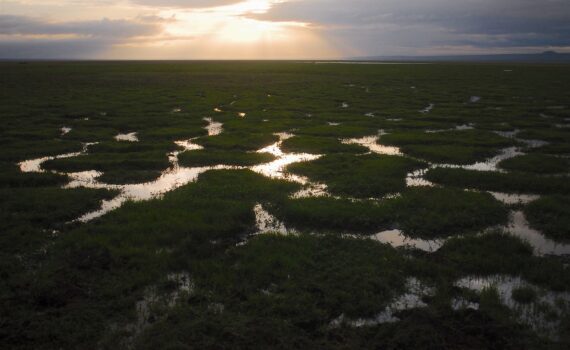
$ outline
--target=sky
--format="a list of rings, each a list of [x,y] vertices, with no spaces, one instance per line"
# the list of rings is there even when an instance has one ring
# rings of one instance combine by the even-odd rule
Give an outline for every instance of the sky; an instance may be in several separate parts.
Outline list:
[[[0,58],[55,59],[333,59],[368,56],[521,53],[535,53],[550,50],[570,53],[570,0],[0,0]]]

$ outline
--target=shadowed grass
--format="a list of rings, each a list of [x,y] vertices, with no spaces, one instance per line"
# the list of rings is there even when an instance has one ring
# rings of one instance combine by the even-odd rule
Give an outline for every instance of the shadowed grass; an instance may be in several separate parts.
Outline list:
[[[568,159],[545,155],[537,154],[526,154],[528,155],[519,156],[501,161],[498,165],[501,168],[511,171],[517,171],[541,174],[545,174],[568,173],[570,170],[570,162]]]
[[[401,192],[406,186],[405,178],[407,173],[424,166],[424,163],[403,157],[395,156],[381,156],[372,154],[359,156],[344,154],[331,154],[311,162],[292,164],[287,169],[294,173],[306,176],[314,181],[326,183],[332,193],[341,195],[367,198],[374,197],[381,197],[387,194]]]
[[[567,176],[547,177],[521,173],[509,174],[494,172],[447,168],[435,168],[429,170],[424,177],[428,180],[443,185],[464,188],[504,192],[547,194],[553,194],[560,193],[565,194],[570,193],[570,181]]]
[[[462,233],[472,233],[494,225],[505,224],[508,219],[508,212],[506,208],[489,194],[442,188],[420,188],[409,189],[393,201],[393,210],[401,229],[409,236],[425,238],[446,237]]]
[[[342,144],[338,139],[325,137],[303,136],[295,136],[295,137],[285,140],[282,145],[282,149],[287,152],[300,153],[324,154],[337,153],[365,153],[368,151],[365,147],[354,145]]]
[[[178,157],[180,165],[189,167],[210,166],[221,164],[225,165],[242,166],[251,166],[264,163],[268,163],[276,159],[274,155],[268,153],[223,151],[211,150],[198,150],[181,153]]]
[[[532,202],[524,208],[525,215],[531,226],[539,230],[549,237],[561,242],[570,242],[570,196],[546,196]]]

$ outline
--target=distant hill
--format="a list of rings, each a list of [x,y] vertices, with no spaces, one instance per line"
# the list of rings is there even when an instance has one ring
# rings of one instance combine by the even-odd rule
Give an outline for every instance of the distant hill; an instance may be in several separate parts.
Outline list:
[[[483,55],[453,55],[431,56],[381,56],[357,57],[349,58],[349,60],[362,61],[389,61],[424,62],[517,62],[540,63],[570,63],[570,53],[559,53],[552,51],[547,51],[539,54],[505,54]]]

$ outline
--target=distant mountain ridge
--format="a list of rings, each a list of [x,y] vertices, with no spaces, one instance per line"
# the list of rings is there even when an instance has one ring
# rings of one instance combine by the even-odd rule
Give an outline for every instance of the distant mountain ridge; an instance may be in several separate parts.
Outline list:
[[[517,62],[540,63],[570,63],[570,53],[558,53],[554,51],[547,51],[537,54],[502,54],[480,55],[452,55],[430,56],[380,56],[358,57],[349,58],[349,60],[360,61],[398,61],[421,62]]]

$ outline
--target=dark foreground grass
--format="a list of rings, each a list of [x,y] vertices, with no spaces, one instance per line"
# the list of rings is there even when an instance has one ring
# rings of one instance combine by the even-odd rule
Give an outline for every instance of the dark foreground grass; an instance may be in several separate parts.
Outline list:
[[[0,172],[0,188],[14,188],[58,186],[63,185],[69,180],[67,176],[56,174],[50,172],[38,173],[22,173],[15,164],[7,163],[0,163],[0,168],[3,168]]]
[[[1,285],[5,301],[1,307],[6,331],[2,333],[4,342],[9,348],[19,346],[19,340],[25,338],[35,344],[49,344],[50,348],[72,347],[91,348],[110,332],[109,322],[125,325],[133,320],[136,300],[143,295],[145,287],[159,280],[172,270],[191,270],[200,260],[211,258],[215,261],[244,236],[254,230],[255,220],[252,209],[257,201],[276,200],[299,188],[295,184],[267,179],[249,171],[213,171],[201,175],[198,183],[188,185],[159,199],[146,202],[130,203],[92,223],[80,226],[66,233],[51,247],[47,256],[37,257],[42,266],[41,273],[27,272],[5,279]],[[1,259],[2,274],[7,274],[10,268],[6,259]],[[67,209],[61,215],[65,219],[75,211]],[[52,199],[51,207],[61,208],[61,204]],[[35,208],[34,203],[17,204]],[[39,218],[31,217],[37,221],[48,215],[47,211]],[[19,322],[24,322],[28,325],[22,328]],[[35,211],[28,215],[39,215]],[[43,315],[37,318],[36,312]]]
[[[90,210],[98,209],[102,199],[109,199],[116,195],[115,191],[102,190],[78,188],[79,189],[62,189],[46,187],[34,188],[0,189],[0,208],[2,227],[7,228],[11,227],[16,223],[23,223],[31,225],[36,225],[45,228],[57,228],[66,222],[75,219]]]
[[[549,237],[561,242],[570,242],[570,196],[545,196],[531,203],[524,208],[525,215],[531,226],[539,230]]]
[[[526,328],[516,324],[511,320],[500,318],[487,311],[468,310],[455,312],[448,309],[416,309],[398,314],[400,321],[371,327],[324,329],[317,332],[297,327],[286,321],[270,317],[254,317],[241,313],[226,312],[216,314],[204,306],[193,307],[184,305],[177,309],[167,318],[146,331],[136,343],[136,348],[145,349],[154,349],[158,347],[173,349],[181,348],[198,349],[210,348],[223,349],[250,349],[254,348],[287,349],[310,348],[339,349],[449,349],[474,350],[499,348],[509,350],[517,350],[522,348],[537,349],[548,349],[554,345],[535,336]]]

